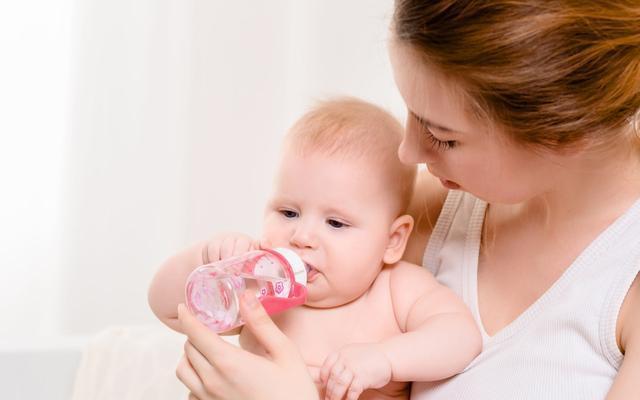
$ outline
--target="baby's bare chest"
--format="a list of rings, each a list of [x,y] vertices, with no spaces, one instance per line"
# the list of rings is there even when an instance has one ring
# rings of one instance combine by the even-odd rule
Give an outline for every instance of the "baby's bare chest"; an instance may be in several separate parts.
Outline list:
[[[401,333],[393,307],[386,274],[382,274],[366,294],[346,305],[329,309],[320,309],[303,306],[273,316],[274,321],[283,332],[297,345],[306,364],[312,370],[317,370],[321,367],[328,355],[339,350],[347,345],[357,343],[376,343]],[[408,399],[409,384],[391,381],[386,387],[374,390],[367,390],[360,396],[361,400],[391,400]],[[265,355],[264,349],[248,329],[243,329],[239,339],[242,347],[256,354]]]
[[[382,297],[380,298],[362,298],[343,306],[329,309],[320,309],[303,306],[274,316],[274,321],[283,332],[298,346],[307,365],[320,367],[329,354],[336,351],[349,344],[356,343],[376,343],[402,332],[397,324],[390,299]],[[255,338],[248,329],[243,329],[240,338],[241,347],[257,354],[264,354],[263,350]]]

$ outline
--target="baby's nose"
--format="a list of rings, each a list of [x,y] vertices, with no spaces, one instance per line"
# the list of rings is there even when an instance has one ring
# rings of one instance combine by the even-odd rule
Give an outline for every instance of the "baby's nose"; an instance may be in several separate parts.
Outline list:
[[[315,248],[316,244],[315,238],[311,227],[305,226],[299,226],[294,232],[290,239],[291,245],[297,248]]]

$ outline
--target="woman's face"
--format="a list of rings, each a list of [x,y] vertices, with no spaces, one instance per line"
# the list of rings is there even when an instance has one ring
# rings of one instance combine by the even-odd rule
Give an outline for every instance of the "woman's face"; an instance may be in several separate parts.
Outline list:
[[[439,178],[445,187],[467,191],[489,202],[506,203],[517,203],[541,194],[558,184],[559,174],[563,157],[547,152],[535,151],[515,143],[498,129],[492,128],[489,121],[481,121],[471,113],[459,89],[451,81],[423,62],[411,47],[393,41],[390,46],[390,57],[396,84],[407,106],[406,133],[399,150],[400,159],[406,163],[425,163],[430,173]]]

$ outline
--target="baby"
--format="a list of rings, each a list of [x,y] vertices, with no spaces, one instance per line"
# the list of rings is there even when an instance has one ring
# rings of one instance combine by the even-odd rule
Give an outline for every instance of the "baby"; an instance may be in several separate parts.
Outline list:
[[[416,174],[415,167],[402,165],[396,153],[402,136],[402,127],[392,116],[376,106],[354,99],[337,99],[320,104],[302,117],[287,134],[273,193],[264,214],[262,242],[274,247],[286,247],[296,252],[308,266],[307,299],[304,305],[272,316],[274,322],[298,346],[324,397],[330,399],[407,399],[410,381],[437,381],[461,372],[481,350],[481,338],[473,318],[462,301],[450,290],[437,282],[426,269],[401,260],[413,223],[412,217],[406,214]],[[151,308],[162,321],[178,331],[176,305],[185,302],[183,290],[187,275],[199,265],[256,248],[256,243],[244,235],[228,234],[192,247],[169,259],[158,272],[150,288],[149,297]],[[248,329],[240,330],[239,341],[242,347],[257,354],[265,353]]]

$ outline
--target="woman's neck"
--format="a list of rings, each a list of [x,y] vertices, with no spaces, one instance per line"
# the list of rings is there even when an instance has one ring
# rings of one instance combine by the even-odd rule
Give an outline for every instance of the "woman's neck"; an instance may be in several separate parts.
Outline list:
[[[608,225],[627,210],[640,196],[640,154],[626,150],[614,154],[610,153],[580,157],[559,169],[553,187],[536,197],[515,206],[512,211],[533,221],[553,230],[568,224],[575,226],[577,222],[593,226],[593,224]]]

